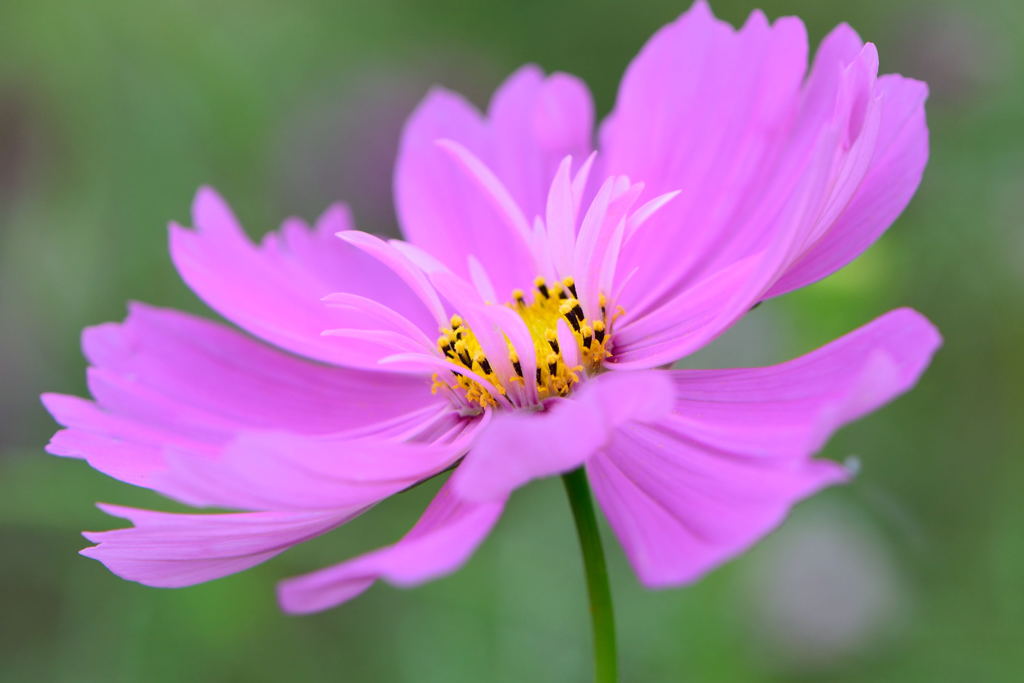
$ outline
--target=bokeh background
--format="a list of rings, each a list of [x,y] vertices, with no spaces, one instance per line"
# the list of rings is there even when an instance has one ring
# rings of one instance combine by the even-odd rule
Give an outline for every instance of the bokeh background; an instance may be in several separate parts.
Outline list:
[[[497,530],[462,572],[411,592],[380,586],[340,609],[301,619],[279,614],[271,591],[276,580],[348,557],[400,536],[431,492],[405,493],[348,526],[241,575],[186,590],[154,590],[119,580],[81,556],[79,531],[118,525],[91,506],[95,500],[171,508],[148,494],[42,452],[54,427],[36,399],[42,390],[84,393],[84,365],[77,342],[81,327],[122,317],[127,298],[209,314],[178,280],[166,255],[165,224],[187,219],[191,195],[202,182],[219,187],[255,236],[292,214],[312,218],[336,198],[349,200],[362,227],[383,233],[395,229],[389,179],[401,121],[431,84],[443,83],[482,103],[503,77],[528,60],[586,79],[602,114],[610,109],[619,75],[650,33],[686,8],[687,0],[463,2],[208,0],[139,3],[113,0],[5,0],[0,6],[0,643],[0,680],[13,682],[586,681],[590,647],[580,563],[568,510],[557,481],[540,482],[518,493]],[[625,681],[1024,681],[1024,263],[1024,6],[1015,0],[847,2],[765,0],[768,16],[802,15],[815,44],[837,22],[847,21],[880,47],[882,68],[930,81],[931,162],[917,197],[885,238],[842,274],[763,306],[691,363],[708,365],[773,363],[804,352],[897,306],[915,306],[940,325],[947,342],[917,390],[834,437],[825,456],[858,458],[863,469],[856,483],[801,504],[784,527],[750,553],[689,588],[651,593],[639,588],[614,542],[609,541]],[[739,24],[757,2],[715,0],[715,13]]]

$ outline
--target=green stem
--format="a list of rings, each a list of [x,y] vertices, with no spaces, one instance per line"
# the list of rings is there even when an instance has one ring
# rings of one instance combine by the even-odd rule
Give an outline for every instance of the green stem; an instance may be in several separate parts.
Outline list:
[[[563,481],[573,514],[580,543],[586,575],[594,642],[594,683],[617,683],[617,662],[615,629],[613,607],[607,571],[598,527],[588,481],[583,468],[579,468],[562,476]]]

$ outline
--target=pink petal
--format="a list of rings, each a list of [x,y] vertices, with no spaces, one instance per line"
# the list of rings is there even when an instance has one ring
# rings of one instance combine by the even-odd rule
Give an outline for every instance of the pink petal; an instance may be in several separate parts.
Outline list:
[[[572,470],[583,463],[610,438],[615,428],[628,421],[652,421],[663,417],[671,409],[672,389],[663,373],[651,372],[603,374],[585,383],[567,399],[547,401],[544,412],[507,412],[498,414],[482,432],[469,454],[452,477],[453,490],[461,498],[478,502],[501,499],[513,490],[531,480]]]
[[[681,191],[623,251],[623,272],[640,267],[622,303],[629,312],[636,298],[650,292],[673,291],[684,278],[696,279],[728,264],[710,260],[707,254],[721,237],[737,232],[736,223],[767,190],[766,175],[773,173],[798,101],[807,56],[806,35],[800,20],[783,17],[770,26],[761,13],[755,12],[740,32],[714,18],[705,2],[697,2],[687,13],[655,34],[630,65],[622,81],[615,108],[600,131],[606,174],[624,174],[647,185],[642,202],[668,192]]]
[[[436,293],[427,280],[421,269],[392,242],[388,242],[368,233],[354,230],[340,231],[335,235],[343,241],[354,246],[380,262],[384,266],[402,280],[417,297],[430,313],[433,319],[433,327],[425,328],[428,335],[433,335],[437,325],[447,323],[447,317]]]
[[[520,68],[503,83],[494,94],[487,113],[493,137],[493,154],[484,160],[495,169],[529,217],[543,215],[548,187],[561,160],[568,155],[582,161],[591,150],[593,129],[593,105],[586,85],[574,76],[557,72],[545,77],[540,69],[533,65]]]
[[[399,587],[409,587],[446,575],[461,566],[488,534],[500,515],[504,505],[504,500],[477,504],[463,501],[452,494],[450,485],[445,485],[439,492],[415,526],[397,543],[337,565],[284,581],[279,586],[279,600],[284,610],[293,613],[307,613],[327,609],[354,598],[366,590],[379,578]]]
[[[475,184],[484,199],[488,201],[507,229],[517,235],[524,241],[528,240],[530,229],[529,223],[521,208],[501,181],[490,168],[470,151],[456,141],[445,138],[437,140],[435,144],[448,154],[463,170],[467,178]],[[471,260],[474,258],[471,254],[466,260]]]
[[[97,402],[48,394],[43,401],[59,423],[69,428],[56,435],[47,449],[57,455],[83,458],[100,471],[133,484],[155,488],[154,474],[166,471],[168,450],[195,458],[211,458],[236,434],[253,430],[285,431],[299,435],[326,434],[371,427],[410,415],[423,423],[446,404],[430,395],[429,384],[423,378],[325,367],[275,351],[225,327],[189,315],[135,304],[123,324],[110,323],[87,329],[82,337],[85,353],[94,366],[89,372],[89,387]]]
[[[931,322],[911,309],[897,309],[805,356],[772,367],[719,370],[680,370],[671,372],[676,389],[676,414],[672,423],[706,448],[759,457],[803,457],[820,449],[834,430],[874,410],[910,388],[917,382],[942,340]]]
[[[85,532],[86,538],[98,545],[82,549],[81,554],[99,561],[118,577],[156,587],[181,587],[208,581],[247,569],[275,556],[292,546],[331,530],[358,515],[363,509],[332,510],[312,512],[266,512],[223,514],[174,514],[109,505],[99,505],[108,514],[130,520],[135,527],[102,532]]]
[[[236,509],[317,510],[367,505],[383,499],[443,471],[465,454],[479,431],[487,422],[487,414],[479,419],[460,418],[448,412],[406,427],[405,433],[390,433],[385,438],[375,435],[354,438],[347,434],[315,436],[259,432],[241,434],[223,449],[216,458],[198,459],[187,454],[167,453],[168,470],[154,475],[156,486],[167,495],[193,505],[215,504]]]
[[[183,279],[205,302],[234,323],[280,347],[325,362],[341,362],[338,341],[319,336],[326,329],[353,327],[349,315],[323,306],[321,297],[336,292],[347,292],[370,298],[402,315],[428,334],[434,334],[437,323],[406,284],[378,261],[332,236],[351,227],[347,210],[338,206],[326,212],[312,232],[300,221],[288,220],[279,232],[270,234],[259,247],[250,242],[221,198],[210,189],[202,188],[197,194],[193,209],[196,230],[192,231],[173,224],[170,230],[170,247],[173,260]]]
[[[670,298],[652,304],[650,313],[628,309],[622,320],[617,322],[613,332],[613,357],[606,362],[608,368],[627,370],[659,367],[683,357],[707,344],[750,310],[760,295],[766,272],[770,272],[774,260],[757,254],[738,261],[680,291]]]
[[[909,200],[918,183],[928,153],[921,85],[895,76],[877,78],[878,54],[844,24],[831,33],[821,46],[805,83],[806,37],[800,20],[785,17],[771,25],[756,11],[739,32],[716,20],[702,1],[676,21],[658,32],[636,58],[624,77],[616,107],[601,131],[606,174],[623,173],[646,184],[645,202],[662,193],[680,190],[679,196],[650,219],[650,226],[624,245],[619,273],[634,275],[618,302],[635,315],[650,313],[650,306],[756,253],[772,258],[758,276],[764,278],[758,298],[777,295],[823,277],[851,260],[883,232]]]
[[[559,162],[569,153],[582,160],[588,151],[593,116],[588,93],[579,81],[560,73],[545,78],[536,67],[525,67],[511,77],[496,93],[486,119],[460,97],[441,89],[431,92],[409,120],[404,131],[395,177],[396,204],[406,238],[443,262],[455,273],[468,280],[468,256],[477,257],[500,295],[531,281],[538,274],[520,225],[513,230],[508,220],[510,201],[498,202],[506,208],[495,210],[495,193],[482,193],[478,184],[479,173],[469,175],[456,159],[435,143],[442,138],[454,141],[493,174],[495,180],[510,194],[511,205],[528,221],[544,212],[544,199]]]
[[[366,425],[430,405],[429,389],[421,378],[374,372],[323,367],[273,350],[224,326],[184,313],[133,303],[126,321],[89,328],[83,333],[83,349],[91,364],[101,371],[131,380],[133,387],[149,389],[190,409],[193,416],[202,414],[237,427],[279,429],[302,433],[325,433]],[[131,399],[120,402],[114,397],[96,396],[103,408],[132,415],[139,409],[145,417],[161,424],[160,416],[148,413]]]
[[[842,467],[829,461],[808,461],[780,466],[777,462],[728,457],[689,443],[684,436],[656,426],[633,424],[616,432],[608,446],[587,463],[587,472],[597,499],[641,581],[648,587],[657,588],[689,582],[746,549],[778,525],[794,503],[830,484],[844,481],[848,475]]]
[[[846,480],[848,473],[834,462],[808,460],[835,430],[908,390],[918,379],[941,340],[933,326],[917,312],[901,308],[811,354],[777,366],[751,369],[669,371],[675,391],[675,413],[651,425],[631,423],[620,428],[607,446],[586,463],[596,495],[642,582],[655,588],[689,582],[747,548],[780,523],[793,504],[825,486]]]
[[[878,89],[882,98],[881,127],[869,170],[856,194],[824,236],[798,260],[770,291],[768,296],[775,296],[798,288],[822,278],[844,266],[866,249],[892,224],[909,202],[920,183],[929,154],[928,135],[924,109],[927,87],[924,83],[894,75],[887,75],[878,79]]]

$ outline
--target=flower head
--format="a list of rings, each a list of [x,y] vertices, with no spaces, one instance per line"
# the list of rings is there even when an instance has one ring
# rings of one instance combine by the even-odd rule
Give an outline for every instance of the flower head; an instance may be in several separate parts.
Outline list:
[[[193,229],[171,226],[171,254],[182,277],[209,305],[268,346],[213,323],[136,304],[124,322],[91,328],[83,335],[93,401],[48,394],[45,405],[65,428],[48,445],[54,454],[82,458],[111,476],[192,505],[241,510],[226,514],[174,514],[105,506],[134,527],[86,535],[97,544],[83,551],[125,578],[156,586],[184,586],[245,569],[355,517],[384,498],[457,466],[419,522],[396,544],[281,585],[281,601],[292,612],[327,608],[361,593],[378,578],[409,586],[455,569],[489,533],[511,491],[533,479],[585,467],[597,498],[642,582],[653,587],[684,584],[743,550],[779,523],[793,503],[849,475],[836,463],[810,459],[833,431],[913,386],[940,341],[937,332],[920,314],[896,310],[808,355],[773,367],[720,370],[660,369],[707,344],[758,303],[826,276],[846,264],[877,238],[900,213],[919,183],[927,155],[923,84],[895,75],[878,76],[876,50],[843,25],[827,36],[808,71],[803,23],[754,13],[739,31],[719,21],[702,1],[654,36],[628,69],[595,151],[591,99],[578,79],[526,66],[500,87],[485,116],[447,90],[432,91],[405,127],[395,178],[396,202],[407,241],[386,241],[352,228],[346,209],[333,206],[312,228],[293,218],[257,246],[250,243],[222,199],[204,188],[193,204]]]

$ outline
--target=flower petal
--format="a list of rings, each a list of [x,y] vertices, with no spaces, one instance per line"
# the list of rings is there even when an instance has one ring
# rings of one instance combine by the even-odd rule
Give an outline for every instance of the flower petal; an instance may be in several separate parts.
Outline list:
[[[469,255],[478,258],[500,295],[531,281],[537,273],[528,244],[519,230],[511,229],[504,213],[495,209],[494,196],[480,191],[479,181],[447,150],[435,144],[440,139],[450,140],[479,160],[510,195],[528,221],[544,212],[544,199],[559,162],[568,154],[582,161],[588,152],[593,117],[589,95],[580,81],[562,73],[546,77],[535,67],[525,67],[512,76],[495,94],[486,119],[458,95],[438,89],[431,92],[409,120],[404,131],[396,171],[395,188],[398,213],[405,236],[467,280]]]
[[[462,500],[452,493],[449,484],[442,488],[417,523],[399,542],[340,564],[302,576],[286,580],[279,584],[279,600],[284,610],[293,613],[306,613],[324,610],[354,598],[366,590],[378,579],[383,579],[396,586],[409,587],[446,575],[464,564],[497,521],[504,506],[504,500],[473,504]]]
[[[107,505],[99,505],[105,513],[130,520],[134,527],[101,532],[85,532],[86,539],[98,544],[81,550],[81,554],[99,561],[120,578],[156,587],[182,587],[207,581],[245,570],[279,554],[290,547],[326,532],[358,515],[364,508],[310,512],[267,512],[220,514],[176,514]]]
[[[911,309],[897,309],[805,356],[772,367],[717,370],[671,370],[677,400],[674,424],[694,440],[711,449],[758,457],[803,457],[820,449],[834,430],[874,410],[915,385],[942,340],[930,321]]]
[[[284,349],[325,362],[345,363],[338,341],[319,335],[326,329],[355,327],[349,313],[325,306],[320,298],[335,292],[346,292],[370,298],[398,313],[432,336],[437,325],[420,300],[396,274],[368,255],[333,236],[337,232],[351,229],[348,211],[336,206],[323,215],[312,232],[299,220],[288,220],[279,232],[270,234],[259,247],[250,242],[222,199],[207,187],[198,191],[193,207],[195,231],[171,224],[170,245],[173,261],[185,282],[212,308],[248,331]]]
[[[135,304],[124,323],[110,323],[87,329],[83,335],[84,351],[93,365],[89,372],[89,384],[96,403],[68,396],[44,395],[44,402],[57,421],[69,428],[56,435],[47,450],[58,455],[83,458],[102,472],[135,485],[155,487],[154,474],[167,470],[167,451],[209,460],[237,434],[252,431],[284,431],[298,435],[318,435],[359,429],[370,434],[374,424],[384,429],[397,418],[427,423],[445,403],[430,395],[428,383],[422,378],[321,366],[275,351],[221,325],[182,313]]]
[[[941,340],[932,325],[917,312],[905,309],[892,312],[817,351],[779,366],[752,369],[667,371],[674,385],[675,409],[672,415],[652,424],[629,423],[618,429],[607,446],[586,463],[595,494],[641,580],[651,588],[689,582],[747,548],[780,523],[793,504],[823,487],[846,480],[850,474],[836,463],[808,459],[837,428],[892,399],[915,384]]]
[[[154,474],[155,485],[166,494],[192,505],[216,504],[237,509],[318,510],[372,504],[443,471],[465,454],[477,433],[487,423],[487,416],[475,420],[457,417],[450,410],[436,416],[434,420],[406,426],[406,432],[381,438],[377,436],[351,438],[348,434],[315,436],[259,432],[243,433],[224,448],[216,458],[196,458],[190,454],[166,453],[167,470]]]
[[[730,458],[702,449],[657,426],[633,424],[616,432],[608,446],[587,463],[587,471],[596,497],[641,581],[651,589],[690,582],[748,547],[780,523],[792,504],[825,486],[845,480],[848,473],[839,465],[826,461],[808,461],[779,468],[776,463]]]
[[[606,174],[623,173],[646,184],[646,199],[678,189],[681,194],[651,219],[651,225],[623,248],[620,275],[636,272],[618,301],[635,315],[650,313],[651,306],[755,253],[771,259],[760,271],[758,300],[803,286],[845,265],[879,236],[905,206],[918,184],[928,153],[921,84],[894,76],[877,78],[878,57],[873,45],[864,43],[847,25],[840,26],[822,42],[807,80],[802,83],[807,51],[804,27],[796,18],[783,18],[770,25],[760,12],[753,13],[739,32],[714,19],[706,3],[699,2],[681,18],[658,32],[635,59],[623,80],[616,107],[601,131]],[[781,255],[772,247],[784,245]]]
[[[606,175],[623,174],[647,186],[641,202],[675,190],[681,191],[623,250],[622,272],[640,268],[621,303],[629,311],[646,294],[676,290],[687,276],[691,282],[729,264],[708,258],[708,253],[723,238],[737,230],[737,224],[769,189],[766,180],[775,169],[796,107],[806,66],[807,44],[804,27],[797,18],[782,18],[770,26],[762,13],[754,12],[740,32],[714,18],[706,2],[696,2],[688,12],[653,36],[630,65],[622,81],[615,108],[601,128],[601,143]]]
[[[878,79],[878,91],[882,98],[880,130],[869,169],[856,193],[828,231],[804,254],[772,288],[767,296],[777,296],[820,279],[843,267],[871,245],[895,220],[907,205],[920,183],[929,154],[928,133],[924,108],[928,88],[924,83],[894,75],[886,75]]]
[[[607,368],[629,370],[659,367],[679,359],[709,343],[751,308],[760,293],[765,271],[771,268],[771,261],[758,254],[740,260],[684,289],[665,301],[654,305],[649,313],[636,315],[628,310],[621,321],[616,322],[613,331],[613,356],[605,362]]]
[[[482,432],[469,454],[452,477],[454,492],[461,498],[474,501],[498,500],[530,480],[568,471],[580,465],[607,441],[618,426],[628,421],[652,421],[661,418],[672,408],[672,390],[667,376],[658,372],[632,372],[601,375],[588,381],[569,398],[548,401],[543,412],[509,412],[498,414]]]

